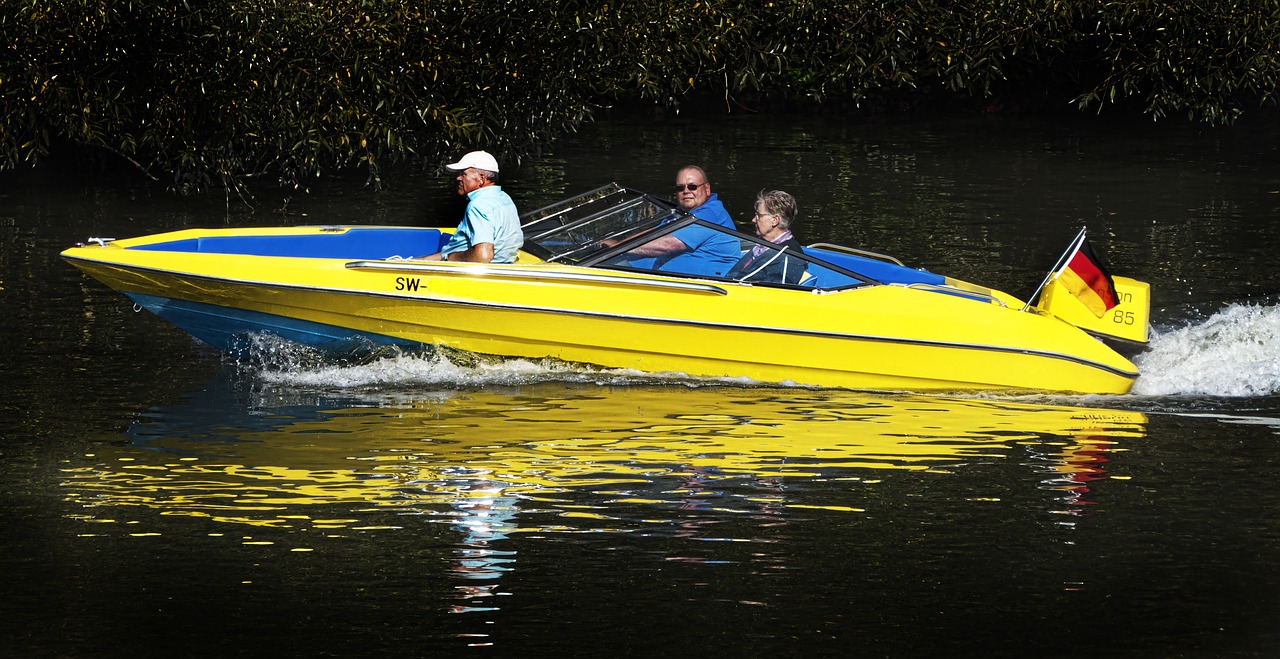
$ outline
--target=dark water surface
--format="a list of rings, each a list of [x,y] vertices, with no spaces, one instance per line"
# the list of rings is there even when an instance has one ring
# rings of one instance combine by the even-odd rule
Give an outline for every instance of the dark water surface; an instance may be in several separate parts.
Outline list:
[[[829,120],[748,117],[715,122],[599,123],[507,173],[504,184],[525,210],[609,181],[665,193],[679,165],[702,163],[739,224],[747,226],[754,192],[767,187],[791,190],[801,202],[801,240],[842,242],[896,255],[908,263],[1027,296],[1082,224],[1115,272],[1151,282],[1156,338],[1137,360],[1144,373],[1132,395],[1111,397],[964,397],[770,387],[540,364],[403,355],[340,365],[264,340],[252,363],[233,364],[59,261],[57,251],[89,236],[121,237],[187,227],[308,223],[453,224],[462,210],[448,179],[433,172],[385,172],[383,192],[368,192],[356,181],[317,180],[309,194],[259,191],[253,207],[217,196],[193,199],[51,171],[0,177],[0,341],[0,572],[0,654],[15,656],[748,656],[1269,657],[1280,647],[1280,128],[1263,120],[1231,128],[1005,118]]]

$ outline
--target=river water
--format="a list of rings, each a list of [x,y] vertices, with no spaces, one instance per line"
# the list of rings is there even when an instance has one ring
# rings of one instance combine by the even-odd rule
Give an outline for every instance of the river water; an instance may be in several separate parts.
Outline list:
[[[611,181],[665,193],[679,165],[701,163],[740,225],[747,226],[754,192],[767,187],[793,191],[801,204],[800,238],[852,244],[897,256],[908,263],[1027,296],[1082,224],[1113,271],[1152,283],[1155,337],[1136,361],[1144,372],[1132,395],[1110,397],[946,396],[765,386],[524,362],[409,355],[338,364],[265,339],[250,360],[233,364],[59,261],[57,251],[89,236],[121,237],[186,227],[333,223],[454,224],[461,210],[449,179],[433,171],[386,169],[380,193],[355,180],[316,180],[308,192],[177,198],[158,190],[55,169],[0,176],[2,394],[0,398],[1,639],[11,656],[644,656],[686,653],[714,656],[1263,657],[1280,648],[1280,240],[1280,124],[1260,120],[1226,129],[1082,118],[734,118],[719,120],[601,121],[509,170],[503,184],[526,209]]]

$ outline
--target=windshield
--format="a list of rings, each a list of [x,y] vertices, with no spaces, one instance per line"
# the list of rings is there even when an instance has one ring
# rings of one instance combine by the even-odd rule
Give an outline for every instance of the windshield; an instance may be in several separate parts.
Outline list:
[[[614,183],[592,191],[525,214],[521,217],[525,240],[525,249],[546,261],[582,264],[609,248],[605,241],[620,242],[688,215],[672,203],[640,192],[624,189]]]
[[[797,243],[778,245],[694,217],[672,202],[612,184],[522,215],[526,250],[546,261],[585,266],[650,272],[758,284],[828,290],[877,283],[844,268],[812,257]],[[676,250],[663,252],[675,240]]]

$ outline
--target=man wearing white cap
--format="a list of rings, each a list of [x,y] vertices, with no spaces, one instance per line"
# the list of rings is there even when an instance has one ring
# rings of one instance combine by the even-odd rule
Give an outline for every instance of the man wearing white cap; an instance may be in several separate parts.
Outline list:
[[[496,159],[484,150],[466,153],[458,162],[444,166],[449,170],[458,173],[458,194],[467,196],[469,200],[464,216],[453,236],[439,253],[419,258],[423,260],[444,260],[489,263],[512,263],[524,241],[515,204],[497,183],[499,169]]]

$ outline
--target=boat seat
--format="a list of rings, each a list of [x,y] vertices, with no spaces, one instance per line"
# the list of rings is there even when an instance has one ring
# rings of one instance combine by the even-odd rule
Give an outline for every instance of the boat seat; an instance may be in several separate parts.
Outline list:
[[[195,238],[135,247],[130,249],[200,253],[236,254],[278,257],[328,258],[359,260],[379,260],[394,256],[420,256],[438,252],[452,235],[435,229],[413,228],[356,227],[340,232],[299,235],[238,235]]]
[[[803,251],[807,254],[880,282],[888,284],[920,284],[945,285],[946,277],[923,270],[915,269],[887,261],[817,248],[806,247]]]

